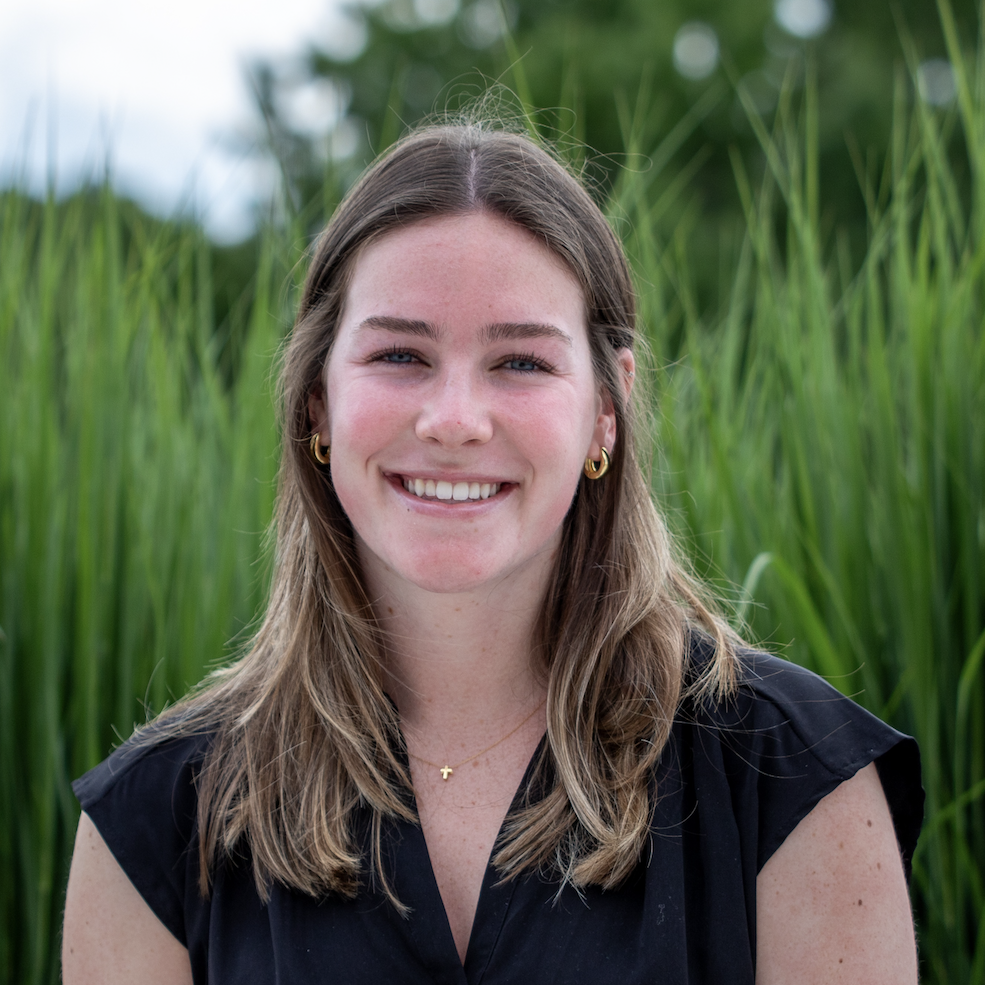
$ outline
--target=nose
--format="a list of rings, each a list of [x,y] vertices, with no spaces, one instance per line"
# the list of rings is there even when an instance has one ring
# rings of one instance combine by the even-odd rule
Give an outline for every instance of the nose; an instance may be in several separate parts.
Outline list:
[[[448,371],[435,381],[418,416],[415,431],[420,440],[436,442],[451,448],[470,443],[481,444],[491,439],[493,431],[491,415],[486,401],[481,393],[482,389],[467,372],[456,373]]]

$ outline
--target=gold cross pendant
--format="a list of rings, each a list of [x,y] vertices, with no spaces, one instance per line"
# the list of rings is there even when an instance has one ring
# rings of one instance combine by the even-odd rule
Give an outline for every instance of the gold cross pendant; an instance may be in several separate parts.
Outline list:
[[[453,772],[453,768],[446,765],[439,769],[442,775],[442,779],[446,782],[448,778]]]

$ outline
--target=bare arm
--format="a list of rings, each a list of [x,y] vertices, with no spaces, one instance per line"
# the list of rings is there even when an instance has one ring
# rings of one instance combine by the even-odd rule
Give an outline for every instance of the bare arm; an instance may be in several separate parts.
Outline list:
[[[823,799],[799,824],[764,867],[757,880],[757,985],[817,985],[842,982],[854,985],[917,985],[917,960],[913,925],[903,870],[892,821],[875,765],[870,764]]]
[[[123,872],[90,819],[83,813],[80,819],[67,891],[62,955],[63,985],[192,985],[192,973],[187,950],[157,918]]]

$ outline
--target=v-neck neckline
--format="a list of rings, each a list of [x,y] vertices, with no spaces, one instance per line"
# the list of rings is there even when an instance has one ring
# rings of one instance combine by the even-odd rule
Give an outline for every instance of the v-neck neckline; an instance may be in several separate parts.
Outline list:
[[[431,861],[426,839],[418,815],[416,798],[412,793],[409,798],[418,822],[399,822],[392,857],[394,865],[393,882],[397,897],[411,908],[406,929],[425,963],[439,985],[480,985],[500,937],[517,883],[521,876],[504,881],[492,863],[507,820],[525,799],[546,744],[545,732],[530,758],[495,838],[484,872],[463,964],[460,958]]]

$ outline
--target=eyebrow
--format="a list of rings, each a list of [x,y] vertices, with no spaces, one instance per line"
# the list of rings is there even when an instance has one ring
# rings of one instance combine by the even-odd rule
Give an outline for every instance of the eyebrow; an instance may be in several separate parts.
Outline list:
[[[508,322],[496,322],[484,327],[481,334],[482,342],[487,343],[508,340],[543,338],[557,339],[570,347],[573,343],[571,337],[561,329],[548,323]],[[360,323],[359,329],[371,329],[415,335],[437,341],[440,331],[438,327],[428,322],[391,316],[369,316]]]
[[[359,330],[372,329],[415,335],[424,337],[437,341],[439,333],[438,328],[429,322],[390,316],[369,316],[358,325]]]
[[[485,342],[542,338],[549,338],[558,340],[569,346],[573,344],[570,336],[558,327],[545,323],[519,323],[505,322],[487,325],[483,330],[482,337]]]

